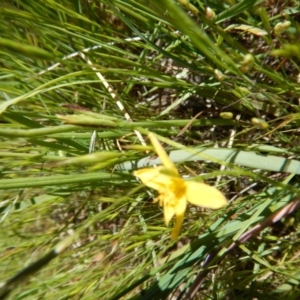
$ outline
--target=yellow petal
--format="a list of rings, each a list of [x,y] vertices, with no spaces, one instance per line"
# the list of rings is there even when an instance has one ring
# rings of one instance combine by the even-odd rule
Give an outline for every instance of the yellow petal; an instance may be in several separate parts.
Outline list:
[[[217,209],[227,205],[229,203],[228,202],[224,195],[217,189],[216,188],[203,183],[192,181],[185,181],[186,189],[186,193],[187,201],[195,205],[204,207],[208,208]]]
[[[185,196],[184,196],[180,199],[178,199],[178,202],[175,208],[175,215],[176,217],[174,227],[171,234],[172,239],[175,240],[177,239],[181,231],[181,229],[184,217],[184,212],[185,214],[187,204]]]
[[[179,215],[177,216],[176,214],[176,219],[174,227],[172,230],[171,237],[174,240],[176,240],[178,237],[181,231],[182,223],[183,223],[184,215]]]
[[[162,166],[161,166],[157,168],[148,168],[140,169],[132,173],[137,177],[146,185],[151,188],[155,189],[159,191],[163,191],[166,189],[173,189],[173,187],[176,187],[182,185],[185,189],[184,182],[181,177],[177,176],[173,171]]]
[[[173,162],[169,159],[169,157],[157,139],[153,133],[149,133],[149,135],[148,136],[155,150],[162,162],[165,168],[172,170],[175,174],[179,174],[177,169]]]
[[[167,188],[168,182],[169,184],[169,179],[167,175],[161,174],[160,169],[161,168],[144,168],[133,172],[134,176],[138,177],[145,185],[156,190],[161,191],[162,191]]]
[[[164,206],[164,214],[165,222],[168,227],[169,223],[175,214],[175,207],[168,202],[169,201],[165,201],[163,202]]]

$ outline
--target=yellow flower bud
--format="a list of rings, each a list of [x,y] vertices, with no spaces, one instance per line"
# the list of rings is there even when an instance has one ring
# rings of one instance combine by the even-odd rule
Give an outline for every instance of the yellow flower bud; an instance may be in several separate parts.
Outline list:
[[[266,130],[269,126],[269,125],[265,120],[257,118],[252,118],[251,121],[251,123],[259,129],[261,129]]]
[[[275,25],[274,29],[274,33],[276,36],[280,36],[283,33],[290,27],[291,23],[290,21],[283,21],[285,22],[280,22]]]
[[[207,7],[206,10],[206,15],[209,19],[213,19],[215,16],[216,15],[214,11],[209,7]]]
[[[233,117],[233,113],[231,112],[222,112],[221,114],[220,112],[220,117],[224,119],[232,119]]]
[[[225,80],[226,78],[226,77],[220,70],[216,69],[214,71],[215,76],[217,79],[218,80],[221,82]]]
[[[254,64],[254,58],[252,54],[249,53],[245,55],[240,68],[243,73],[248,73],[252,68]]]

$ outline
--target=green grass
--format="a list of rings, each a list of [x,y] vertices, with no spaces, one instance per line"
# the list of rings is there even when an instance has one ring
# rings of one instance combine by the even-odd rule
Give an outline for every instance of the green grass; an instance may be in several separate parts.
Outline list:
[[[0,8],[0,230],[0,299],[283,299],[299,299],[299,251],[300,218],[298,210],[300,165],[298,132],[300,116],[299,62],[300,10],[298,1],[280,1],[274,6],[271,1],[206,1],[217,16],[209,20],[203,1],[103,1],[6,1]],[[182,175],[217,186],[231,202],[227,207],[214,211],[190,205],[187,210],[180,238],[176,243],[170,239],[171,226],[165,227],[162,208],[152,201],[158,194],[139,183],[132,173],[135,169],[160,163],[147,140],[148,132],[155,132]],[[291,25],[278,34],[278,23],[288,21]]]

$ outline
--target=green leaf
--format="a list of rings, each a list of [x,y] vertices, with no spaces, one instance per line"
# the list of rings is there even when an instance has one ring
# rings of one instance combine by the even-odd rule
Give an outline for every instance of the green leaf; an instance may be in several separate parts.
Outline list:
[[[8,39],[2,38],[0,38],[0,51],[3,50],[13,54],[19,54],[32,58],[42,59],[46,60],[50,60],[54,59],[54,55],[47,51],[43,49],[33,46],[22,44]]]

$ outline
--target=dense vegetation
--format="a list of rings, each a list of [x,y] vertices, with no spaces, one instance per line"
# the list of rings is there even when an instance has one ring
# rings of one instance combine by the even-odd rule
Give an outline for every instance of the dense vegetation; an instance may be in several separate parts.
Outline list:
[[[297,209],[300,205],[299,190],[300,158],[299,146],[300,94],[300,7],[298,1],[238,0],[177,1],[167,0],[138,1],[134,0],[45,1],[2,1],[0,8],[0,242],[0,299],[283,299],[300,299],[299,251],[300,215]],[[183,177],[206,183],[219,189],[230,202],[226,207],[214,211],[189,204],[178,241],[170,238],[172,224],[165,226],[162,207],[152,201],[158,192],[144,186],[132,173],[135,169],[160,163],[147,137],[150,132],[154,132]]]

